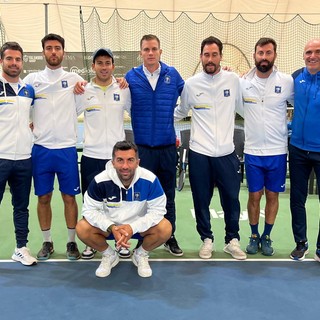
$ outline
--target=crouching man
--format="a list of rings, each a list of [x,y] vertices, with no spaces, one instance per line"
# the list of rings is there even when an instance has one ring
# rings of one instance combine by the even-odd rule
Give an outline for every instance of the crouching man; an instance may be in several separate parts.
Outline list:
[[[153,173],[139,166],[138,150],[135,144],[126,141],[116,142],[113,149],[112,158],[106,165],[106,170],[95,176],[85,193],[82,212],[83,218],[78,223],[76,229],[78,237],[87,245],[102,253],[102,260],[96,272],[96,277],[106,277],[111,273],[111,269],[118,264],[119,258],[115,250],[108,245],[106,238],[114,236],[117,247],[130,247],[130,240],[133,235],[140,235],[143,239],[143,243],[139,248],[134,250],[132,261],[137,268],[140,277],[149,277],[153,274],[148,261],[149,252],[166,242],[170,238],[172,230],[170,222],[164,218],[166,211],[166,197],[158,179]]]

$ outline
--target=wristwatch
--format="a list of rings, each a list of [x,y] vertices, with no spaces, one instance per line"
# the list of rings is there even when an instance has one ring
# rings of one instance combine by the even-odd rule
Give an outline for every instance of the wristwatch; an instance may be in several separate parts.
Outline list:
[[[109,233],[112,233],[112,229],[115,225],[116,224],[111,224],[107,229],[108,234]]]

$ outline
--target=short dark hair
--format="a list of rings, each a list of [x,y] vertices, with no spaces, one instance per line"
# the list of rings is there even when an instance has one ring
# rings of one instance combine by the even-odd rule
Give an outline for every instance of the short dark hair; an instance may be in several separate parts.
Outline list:
[[[222,42],[217,38],[213,36],[211,36],[207,38],[202,41],[201,46],[201,53],[202,55],[203,51],[205,45],[216,44],[218,46],[220,55],[222,54],[223,46]]]
[[[142,42],[145,41],[156,40],[158,43],[160,49],[160,42],[159,38],[155,35],[151,34],[146,34],[148,35],[145,35],[141,38],[140,43],[140,50],[142,47]]]
[[[113,160],[115,157],[115,153],[119,150],[123,151],[130,150],[134,150],[136,154],[136,158],[139,158],[138,153],[138,149],[135,143],[132,143],[134,142],[123,140],[125,141],[120,141],[115,144],[113,148],[112,155]]]
[[[257,47],[259,46],[261,47],[271,43],[272,44],[274,48],[274,52],[276,52],[277,48],[277,44],[275,40],[271,38],[265,37],[263,37],[259,39],[255,45],[254,51],[256,52]]]
[[[64,38],[59,35],[51,33],[49,34],[47,34],[41,41],[43,50],[45,47],[45,43],[48,41],[56,40],[56,41],[60,42],[61,45],[64,51],[65,46],[65,42]]]
[[[0,50],[0,56],[2,60],[4,58],[4,54],[6,50],[15,50],[20,52],[23,57],[23,50],[21,46],[16,42],[7,42],[3,44]]]

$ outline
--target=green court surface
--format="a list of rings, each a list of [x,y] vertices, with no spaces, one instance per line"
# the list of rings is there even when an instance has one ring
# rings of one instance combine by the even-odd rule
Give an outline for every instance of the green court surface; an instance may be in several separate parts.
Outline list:
[[[176,192],[177,226],[176,236],[182,249],[184,250],[184,256],[177,259],[198,259],[198,252],[201,242],[195,228],[195,220],[193,214],[193,206],[190,188],[186,180],[186,184],[182,191]],[[284,193],[280,194],[280,206],[276,222],[271,236],[275,250],[275,256],[267,258],[260,254],[248,256],[248,259],[288,259],[291,251],[294,247],[294,242],[291,227],[291,219],[289,205],[289,190]],[[0,260],[10,259],[15,246],[14,233],[12,218],[11,197],[7,188],[0,208]],[[67,231],[64,218],[62,201],[57,185],[54,192],[52,207],[53,212],[52,233],[55,251],[51,259],[66,259],[65,254],[67,238]],[[211,204],[212,226],[215,237],[215,252],[212,259],[232,259],[231,256],[223,252],[224,240],[224,222],[217,190],[216,190]],[[308,258],[312,258],[314,254],[319,225],[319,202],[318,195],[309,195],[307,203],[308,221],[308,235],[310,252]],[[42,237],[38,223],[36,209],[37,199],[32,191],[30,199],[29,240],[28,246],[34,255],[38,252],[42,244]],[[246,209],[247,195],[247,190],[245,182],[241,186],[240,198],[241,206],[240,235],[241,237],[241,247],[244,249],[248,242],[250,231]],[[177,258],[169,254],[162,246],[151,252],[150,258],[157,259],[170,259]],[[79,220],[81,215],[81,207],[82,199],[80,195],[76,197],[79,205]],[[262,233],[264,221],[263,212],[261,214],[259,231]],[[84,244],[77,240],[80,251],[84,248]],[[136,240],[132,240],[132,246],[134,248]],[[288,180],[286,185],[289,186]]]

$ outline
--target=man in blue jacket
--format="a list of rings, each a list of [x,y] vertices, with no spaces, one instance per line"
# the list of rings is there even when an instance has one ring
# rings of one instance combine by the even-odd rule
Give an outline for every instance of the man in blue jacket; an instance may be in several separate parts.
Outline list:
[[[180,248],[174,236],[176,219],[175,204],[176,166],[177,161],[176,142],[176,135],[174,127],[174,120],[173,115],[177,100],[181,93],[184,85],[183,79],[175,68],[167,65],[160,61],[162,51],[160,48],[160,42],[157,36],[153,35],[144,35],[140,42],[140,54],[143,61],[142,65],[129,71],[126,76],[131,94],[132,103],[131,108],[131,117],[135,143],[137,144],[140,156],[140,165],[152,171],[159,179],[166,195],[167,199],[166,210],[167,208],[166,218],[172,223],[172,237],[166,242],[165,247],[170,253],[176,256],[182,256],[183,252]]]
[[[290,192],[290,206],[292,218],[292,226],[296,247],[291,253],[290,257],[294,260],[303,260],[308,253],[307,228],[306,208],[305,207],[308,190],[308,180],[312,169],[314,169],[317,178],[318,190],[320,186],[320,128],[319,124],[320,114],[320,44],[320,39],[313,39],[308,42],[305,47],[303,56],[306,66],[293,74],[295,95],[294,102],[294,112],[292,124],[292,133],[289,148],[289,158],[290,180],[291,187]],[[316,261],[320,261],[320,233],[318,233],[316,253],[314,257]]]

